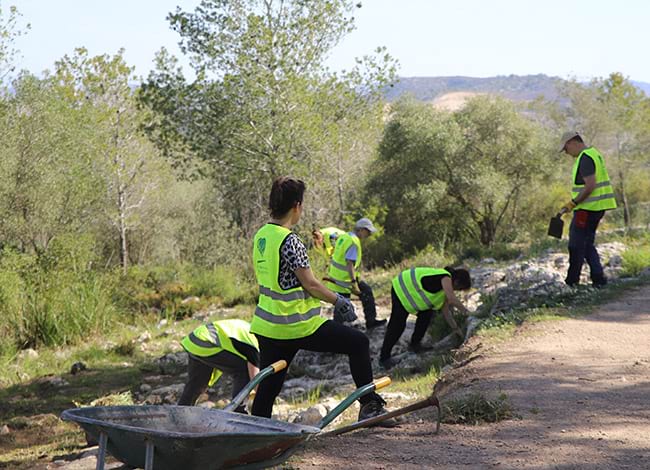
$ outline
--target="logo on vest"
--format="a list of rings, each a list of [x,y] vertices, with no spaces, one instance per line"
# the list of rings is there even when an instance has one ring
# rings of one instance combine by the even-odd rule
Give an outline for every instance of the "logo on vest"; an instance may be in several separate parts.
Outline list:
[[[264,238],[260,238],[258,241],[258,249],[260,253],[261,254],[263,255],[265,250],[266,244],[266,239]]]

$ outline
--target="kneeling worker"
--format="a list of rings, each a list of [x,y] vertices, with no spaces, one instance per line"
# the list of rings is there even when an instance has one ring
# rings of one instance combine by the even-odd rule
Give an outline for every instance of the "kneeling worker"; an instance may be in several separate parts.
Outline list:
[[[401,336],[406,326],[406,322],[409,314],[416,314],[417,318],[414,331],[411,338],[409,350],[417,353],[426,349],[422,347],[421,342],[434,315],[434,310],[441,310],[444,318],[453,331],[463,339],[464,335],[448,309],[451,304],[467,315],[468,311],[454,294],[453,290],[465,290],[471,288],[471,279],[468,271],[464,269],[455,269],[448,267],[441,269],[419,267],[405,270],[393,279],[391,293],[392,308],[380,355],[380,363],[386,370],[396,365],[391,358],[392,349]]]
[[[314,246],[319,249],[324,251],[328,257],[332,256],[338,236],[344,233],[344,230],[334,227],[326,227],[321,229],[315,229],[312,231],[312,235]]]
[[[377,231],[372,222],[367,218],[361,218],[356,222],[354,231],[341,234],[337,237],[335,246],[328,270],[327,287],[347,298],[353,293],[359,296],[362,303],[367,329],[371,329],[386,323],[386,320],[376,320],[376,307],[373,292],[370,285],[360,280],[359,272],[362,260],[362,250],[361,241]],[[333,320],[342,323],[342,319],[335,316]]]
[[[178,404],[193,406],[200,395],[205,392],[208,386],[212,386],[224,372],[233,376],[232,395],[233,399],[258,372],[259,358],[259,348],[257,339],[250,331],[250,324],[244,320],[234,319],[216,321],[202,325],[181,340],[181,344],[189,355],[188,370],[188,380],[185,386]],[[235,411],[246,413],[245,405],[241,404]]]

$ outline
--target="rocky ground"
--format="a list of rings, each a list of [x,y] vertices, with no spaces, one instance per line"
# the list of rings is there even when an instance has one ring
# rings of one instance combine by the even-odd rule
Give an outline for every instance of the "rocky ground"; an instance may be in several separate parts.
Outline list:
[[[532,304],[542,304],[567,293],[568,289],[563,282],[568,263],[568,255],[549,251],[536,258],[503,265],[491,259],[484,259],[470,270],[476,290],[464,299],[467,306],[483,315],[489,313],[496,314]],[[274,410],[278,419],[308,424],[316,422],[346,394],[352,390],[352,380],[346,360],[340,356],[328,354],[317,354],[302,351],[294,360],[281,395]],[[153,404],[176,403],[184,384],[187,358],[175,341],[171,352],[161,357],[155,362],[154,369],[145,375],[139,387],[125,399],[134,403]],[[431,362],[406,350],[414,324],[409,322],[406,331],[393,351],[400,362],[399,367],[412,373],[426,372]],[[606,275],[615,281],[621,270],[621,254],[625,247],[619,242],[598,245],[606,268]],[[185,334],[163,320],[150,331],[144,332],[137,339],[135,347],[145,352],[153,338],[165,337],[177,340]],[[226,378],[222,378],[217,385],[201,398],[200,407],[224,406],[231,386]],[[60,468],[73,469],[94,468],[92,449],[89,454],[80,453],[41,468]],[[398,443],[408,438],[421,443],[430,442],[429,425],[423,430],[412,422],[399,435]],[[382,394],[395,406],[414,401],[416,397],[408,393],[389,391]],[[377,359],[383,337],[384,327],[367,333],[370,339],[372,356]],[[379,318],[388,318],[390,311],[390,299],[381,298],[377,301]],[[316,447],[319,451],[312,455],[317,466],[329,465],[326,461],[327,448]],[[67,385],[63,378],[49,376],[47,386],[54,390]],[[386,454],[381,452],[376,454],[371,452],[365,461],[373,468],[383,468],[372,463],[372,456],[379,458]],[[318,403],[308,408],[296,408],[296,402],[304,403],[304,399]],[[196,317],[202,321],[208,318],[211,312],[203,312]],[[431,415],[423,413],[414,419],[427,421]],[[374,364],[377,375],[384,375],[378,364]],[[481,320],[475,317],[472,322],[472,330]],[[379,431],[368,431],[362,436],[373,436]],[[363,329],[362,320],[352,326]],[[11,428],[2,428],[0,432],[12,433]],[[508,354],[509,345],[504,347],[504,354]],[[522,363],[527,364],[528,358],[522,357]],[[387,438],[385,434],[379,433],[382,440]],[[409,459],[403,461],[404,465],[410,465]],[[584,283],[588,284],[586,269]],[[80,363],[78,372],[84,373]],[[353,409],[346,419],[355,414]],[[422,462],[413,464],[421,468]],[[418,370],[425,363],[427,368]]]

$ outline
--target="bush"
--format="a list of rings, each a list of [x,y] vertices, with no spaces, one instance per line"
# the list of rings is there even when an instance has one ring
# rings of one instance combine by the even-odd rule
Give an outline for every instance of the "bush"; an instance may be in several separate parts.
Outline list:
[[[4,250],[0,256],[0,330],[11,344],[5,344],[4,348],[15,347],[20,348],[44,345],[60,345],[73,343],[107,327],[116,317],[118,313],[111,299],[112,286],[100,275],[88,269],[91,264],[87,256],[91,251],[78,250],[85,245],[81,239],[76,247],[72,239],[51,244],[52,250],[38,256]]]
[[[180,318],[188,317],[212,304],[218,304],[228,307],[243,303],[252,305],[257,299],[257,290],[256,285],[245,271],[229,266],[220,266],[213,268],[207,268],[190,265],[175,265],[177,266],[131,267],[122,281],[122,288],[117,294],[119,303],[131,310],[145,312],[154,310],[167,317]]]
[[[631,276],[635,276],[637,275],[646,268],[650,267],[650,247],[645,246],[628,248],[622,255],[622,264],[624,273]]]

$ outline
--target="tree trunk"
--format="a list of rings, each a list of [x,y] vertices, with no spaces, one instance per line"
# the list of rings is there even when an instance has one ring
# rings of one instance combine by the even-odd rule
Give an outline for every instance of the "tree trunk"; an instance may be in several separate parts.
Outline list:
[[[120,260],[121,264],[124,274],[127,274],[128,262],[127,228],[125,209],[125,197],[123,191],[118,191],[119,217],[120,246]]]
[[[631,223],[630,216],[629,205],[627,199],[624,172],[619,168],[619,186],[621,195],[621,199],[623,207],[624,224],[626,232],[630,230]]]
[[[495,240],[496,232],[496,225],[492,219],[488,218],[484,218],[478,223],[480,230],[480,243],[485,246],[491,246]]]

